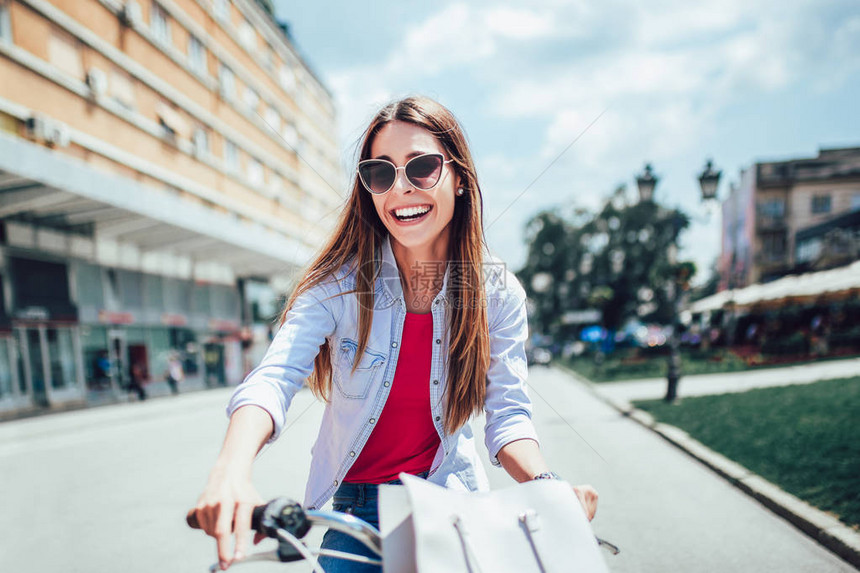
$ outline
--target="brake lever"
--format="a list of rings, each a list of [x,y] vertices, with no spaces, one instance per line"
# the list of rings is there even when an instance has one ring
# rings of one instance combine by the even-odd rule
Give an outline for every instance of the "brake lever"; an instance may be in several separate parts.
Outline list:
[[[620,553],[620,549],[615,545],[605,540],[604,540],[599,537],[595,537],[597,541],[598,545],[608,550],[612,555],[616,555]]]

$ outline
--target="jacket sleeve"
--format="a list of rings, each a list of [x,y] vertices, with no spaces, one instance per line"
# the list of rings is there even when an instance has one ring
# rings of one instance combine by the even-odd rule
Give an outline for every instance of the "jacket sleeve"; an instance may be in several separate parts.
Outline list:
[[[274,432],[267,444],[274,442],[280,435],[284,428],[287,411],[293,398],[313,371],[314,361],[326,339],[334,333],[342,303],[340,297],[329,298],[332,290],[324,281],[298,296],[258,366],[252,370],[235,390],[227,406],[228,418],[239,408],[246,405],[258,405],[271,415],[274,425]]]
[[[501,466],[496,454],[507,444],[518,439],[528,438],[539,441],[531,418],[531,403],[526,390],[528,371],[525,353],[525,343],[528,337],[528,327],[525,292],[513,273],[507,272],[507,294],[495,300],[499,308],[490,313],[490,363],[487,375],[485,442],[493,466]]]

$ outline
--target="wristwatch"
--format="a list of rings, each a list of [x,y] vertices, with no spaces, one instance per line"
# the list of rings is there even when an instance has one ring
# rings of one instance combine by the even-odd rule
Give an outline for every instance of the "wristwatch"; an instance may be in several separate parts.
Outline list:
[[[562,479],[559,475],[551,471],[547,471],[549,472],[544,472],[537,475],[532,478],[532,480],[553,479],[560,480]]]

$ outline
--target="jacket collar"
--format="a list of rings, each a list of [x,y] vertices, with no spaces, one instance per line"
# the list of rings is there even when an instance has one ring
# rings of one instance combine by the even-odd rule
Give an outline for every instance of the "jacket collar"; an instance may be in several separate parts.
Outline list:
[[[377,289],[376,293],[387,298],[388,303],[393,304],[398,301],[404,302],[404,298],[399,269],[391,245],[390,233],[387,233],[383,241],[382,248],[382,267],[380,275],[380,279],[382,283],[383,289]],[[442,286],[440,291],[433,300],[445,299],[447,284],[451,266],[450,261],[445,267]]]

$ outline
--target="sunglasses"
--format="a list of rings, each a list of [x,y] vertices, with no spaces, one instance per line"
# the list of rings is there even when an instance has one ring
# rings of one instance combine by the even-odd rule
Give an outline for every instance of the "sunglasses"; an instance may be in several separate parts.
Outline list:
[[[411,185],[420,190],[429,190],[435,187],[441,179],[443,166],[454,160],[444,160],[442,153],[429,153],[414,157],[401,167],[396,167],[392,162],[382,159],[369,159],[358,162],[358,175],[364,187],[373,194],[383,194],[389,191],[395,184],[398,170],[404,170],[407,179]]]

